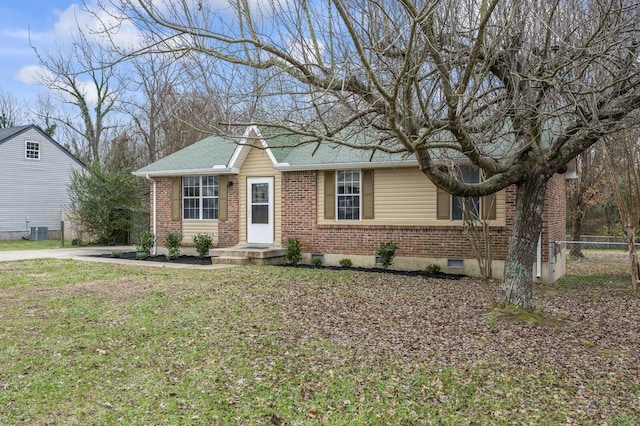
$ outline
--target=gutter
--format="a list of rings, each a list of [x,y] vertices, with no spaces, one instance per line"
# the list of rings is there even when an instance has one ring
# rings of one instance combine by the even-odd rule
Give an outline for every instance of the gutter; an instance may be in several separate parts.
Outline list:
[[[144,177],[153,183],[153,195],[152,220],[154,240],[153,251],[152,253],[155,257],[157,254],[157,183],[155,179],[151,178],[149,174]]]
[[[234,174],[239,174],[239,169],[237,168],[222,166],[214,166],[213,168],[199,169],[164,170],[160,171],[137,171],[132,173],[133,175],[146,178],[150,180],[150,176],[157,177],[171,177],[176,176],[199,175],[211,175]]]
[[[298,171],[321,170],[352,169],[364,169],[387,168],[410,167],[415,167],[419,165],[416,160],[409,160],[405,161],[373,162],[356,162],[334,163],[315,164],[311,165],[291,165],[288,163],[278,163],[274,165],[274,170],[283,172],[288,171]]]

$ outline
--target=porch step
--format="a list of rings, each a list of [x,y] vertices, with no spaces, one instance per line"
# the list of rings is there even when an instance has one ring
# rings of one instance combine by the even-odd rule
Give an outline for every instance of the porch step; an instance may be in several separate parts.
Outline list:
[[[269,246],[265,247],[239,246],[234,247],[211,249],[210,254],[214,263],[223,264],[246,265],[252,264],[256,265],[275,264],[280,264],[284,263],[284,256],[285,250],[280,247],[273,247]]]
[[[216,256],[212,258],[212,263],[216,264],[235,265],[247,265],[251,264],[251,259],[247,257],[227,256]]]

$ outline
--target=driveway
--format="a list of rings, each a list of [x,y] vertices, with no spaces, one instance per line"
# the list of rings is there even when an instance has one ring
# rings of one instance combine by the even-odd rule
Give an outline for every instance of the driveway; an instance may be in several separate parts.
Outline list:
[[[115,251],[135,251],[135,246],[111,246],[107,247],[81,247],[54,249],[30,250],[4,251],[0,251],[0,262],[50,258],[59,259],[71,259],[75,260],[108,263],[116,263],[125,265],[138,266],[180,268],[203,269],[219,269],[234,266],[230,265],[215,264],[211,265],[190,265],[174,263],[137,261],[106,257],[92,257],[96,255],[109,254]]]

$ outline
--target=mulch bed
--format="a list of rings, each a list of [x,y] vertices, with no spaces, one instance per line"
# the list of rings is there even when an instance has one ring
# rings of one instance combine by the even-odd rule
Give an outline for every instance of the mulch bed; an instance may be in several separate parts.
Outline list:
[[[95,255],[95,257],[112,258],[127,260],[137,260],[153,262],[160,262],[180,264],[203,265],[211,265],[212,261],[211,257],[206,257],[202,258],[195,256],[182,255],[175,259],[169,261],[165,255],[150,256],[144,259],[138,259],[136,252],[122,252],[120,256],[116,257],[111,254],[107,254]]]
[[[466,277],[465,275],[457,274],[451,274],[440,272],[429,272],[425,270],[409,271],[398,270],[379,268],[349,267],[333,266],[325,266],[323,265],[317,266],[306,264],[299,264],[295,265],[287,264],[280,265],[286,267],[312,269],[321,269],[342,270],[346,270],[366,272],[383,273],[402,276],[435,278],[449,280],[458,280]]]

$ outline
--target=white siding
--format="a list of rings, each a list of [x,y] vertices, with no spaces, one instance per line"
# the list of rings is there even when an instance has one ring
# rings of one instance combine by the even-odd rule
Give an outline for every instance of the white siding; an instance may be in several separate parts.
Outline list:
[[[70,181],[70,169],[78,169],[82,167],[65,152],[54,144],[35,129],[29,129],[0,144],[0,232],[21,231],[29,232],[31,226],[47,227],[51,230],[60,230],[61,211],[69,205],[67,187]],[[26,140],[40,142],[40,160],[25,159],[25,144]]]

